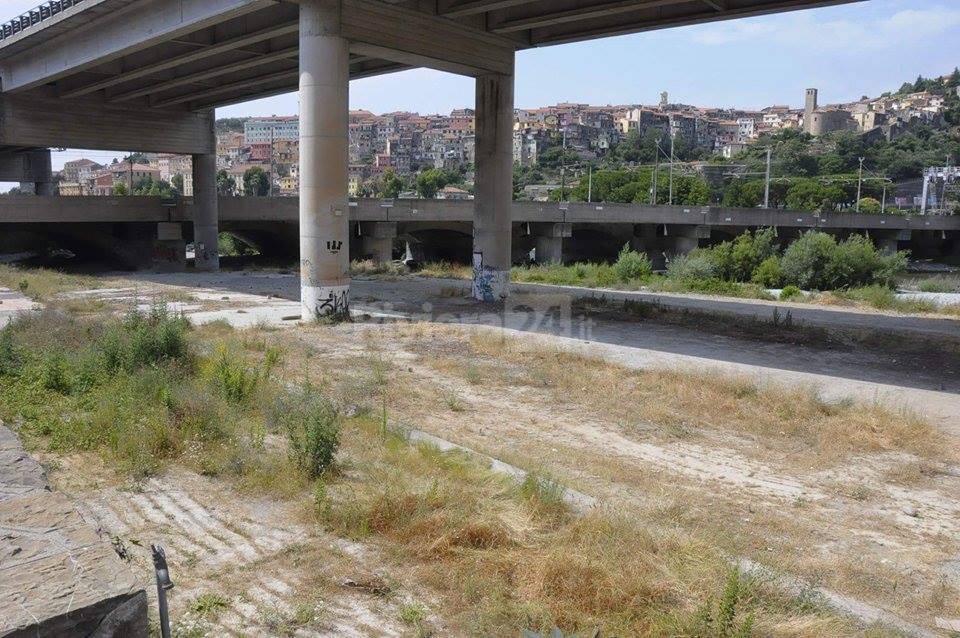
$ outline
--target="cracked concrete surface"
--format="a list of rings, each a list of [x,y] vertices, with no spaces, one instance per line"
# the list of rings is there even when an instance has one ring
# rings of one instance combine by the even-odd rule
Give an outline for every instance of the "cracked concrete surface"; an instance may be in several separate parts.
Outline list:
[[[142,586],[135,576],[120,560],[112,548],[80,515],[66,496],[50,490],[42,467],[26,453],[15,433],[0,425],[0,638],[21,638],[40,636],[82,636],[147,638],[146,597]]]

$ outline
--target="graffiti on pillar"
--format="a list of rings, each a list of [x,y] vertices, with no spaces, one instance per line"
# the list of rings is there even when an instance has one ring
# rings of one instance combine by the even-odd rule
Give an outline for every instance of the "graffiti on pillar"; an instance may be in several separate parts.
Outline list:
[[[316,309],[318,317],[345,317],[349,315],[349,294],[348,289],[336,290],[338,289],[331,289],[326,298],[321,300]]]
[[[331,253],[335,254],[339,253],[343,246],[343,242],[339,240],[330,240],[326,242],[327,250]]]
[[[487,302],[499,301],[504,298],[510,272],[497,270],[489,266],[483,264],[483,254],[476,251],[473,255],[473,298]]]

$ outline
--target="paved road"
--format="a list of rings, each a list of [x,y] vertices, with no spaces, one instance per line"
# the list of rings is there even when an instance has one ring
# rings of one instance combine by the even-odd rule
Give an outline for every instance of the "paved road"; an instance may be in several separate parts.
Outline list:
[[[536,284],[514,284],[516,290],[547,293],[562,291],[580,299],[603,298],[616,301],[628,300],[659,304],[665,307],[712,312],[720,312],[745,317],[770,320],[776,308],[782,317],[789,310],[793,321],[812,326],[853,330],[880,330],[926,336],[945,336],[960,339],[960,319],[883,314],[884,313],[798,303],[756,300],[744,300],[694,295],[682,295],[666,293],[634,292]]]

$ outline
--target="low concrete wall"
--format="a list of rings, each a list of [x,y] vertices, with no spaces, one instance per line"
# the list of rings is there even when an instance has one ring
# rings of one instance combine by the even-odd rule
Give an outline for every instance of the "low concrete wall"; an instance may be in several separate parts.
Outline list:
[[[83,638],[148,638],[147,599],[144,589],[106,540],[82,518],[65,495],[51,491],[41,466],[26,453],[15,434],[0,424],[0,531],[0,632],[0,638],[72,637]]]

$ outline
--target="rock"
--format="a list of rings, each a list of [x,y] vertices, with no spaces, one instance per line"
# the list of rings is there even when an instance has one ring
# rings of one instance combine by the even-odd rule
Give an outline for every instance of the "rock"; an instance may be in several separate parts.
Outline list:
[[[920,515],[918,510],[912,506],[905,506],[902,511],[906,515],[913,518],[919,518]]]

